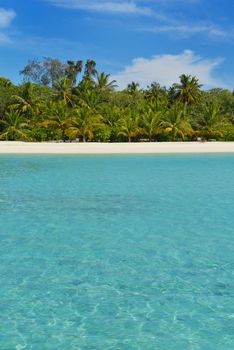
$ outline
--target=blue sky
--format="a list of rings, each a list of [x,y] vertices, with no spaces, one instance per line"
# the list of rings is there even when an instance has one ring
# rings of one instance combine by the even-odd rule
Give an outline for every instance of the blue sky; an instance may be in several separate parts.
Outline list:
[[[142,86],[146,86],[152,81],[157,81],[164,85],[168,85],[178,80],[178,76],[183,73],[189,73],[198,76],[203,84],[207,87],[223,86],[234,89],[234,27],[233,23],[234,3],[230,0],[79,0],[0,0],[0,76],[6,76],[17,82],[21,79],[18,73],[27,63],[28,59],[46,57],[55,57],[62,60],[91,58],[96,60],[100,71],[110,72],[118,82],[120,87],[124,87],[129,81],[139,81]]]

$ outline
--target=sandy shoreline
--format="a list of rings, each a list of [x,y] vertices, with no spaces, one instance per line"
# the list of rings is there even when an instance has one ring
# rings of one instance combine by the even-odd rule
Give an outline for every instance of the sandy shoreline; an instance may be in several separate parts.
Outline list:
[[[12,142],[0,142],[0,154],[165,154],[188,153],[234,153],[234,142],[207,142],[203,143],[199,142],[174,142],[130,143],[38,143],[16,142]]]

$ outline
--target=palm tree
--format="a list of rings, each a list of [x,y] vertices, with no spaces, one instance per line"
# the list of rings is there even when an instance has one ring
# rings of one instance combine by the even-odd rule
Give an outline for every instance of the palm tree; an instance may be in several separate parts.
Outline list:
[[[87,80],[92,80],[92,77],[96,75],[97,72],[96,67],[96,62],[93,60],[87,60],[86,64],[85,65],[84,78],[82,79]]]
[[[83,80],[79,86],[76,90],[76,94],[78,98],[78,104],[81,106],[85,106],[92,109],[95,109],[100,103],[101,102],[100,95],[97,90],[94,89],[92,85],[93,81]]]
[[[29,128],[28,120],[18,111],[11,108],[10,109],[6,114],[4,119],[0,120],[0,122],[3,126],[3,130],[1,134],[0,135],[0,139],[9,141],[8,140],[12,141],[16,140],[31,141],[31,139],[28,134],[28,126]]]
[[[161,133],[162,129],[161,124],[161,111],[155,112],[150,108],[149,108],[143,113],[142,118],[142,126],[143,134],[145,134],[149,139],[151,141],[153,137]]]
[[[2,77],[0,77],[0,86],[5,88],[8,89],[12,87],[13,86],[14,86],[10,80],[6,78]]]
[[[139,115],[130,110],[125,110],[125,114],[127,114],[119,120],[118,126],[119,130],[118,135],[121,136],[121,135],[127,137],[129,143],[130,142],[132,141],[132,138],[136,137],[140,132],[141,130],[139,124]]]
[[[119,130],[119,121],[122,117],[124,113],[124,109],[120,107],[113,105],[110,103],[104,103],[100,105],[99,105],[97,109],[100,114],[102,115],[103,119],[103,123],[105,127],[107,131],[108,129],[109,135],[108,139],[115,140],[116,140]]]
[[[149,86],[148,86],[146,90],[144,92],[145,97],[148,102],[148,100],[152,102],[154,102],[158,107],[158,105],[166,102],[167,104],[167,91],[165,87],[160,87],[162,86],[158,83],[154,82]]]
[[[21,113],[28,114],[32,114],[33,109],[33,105],[22,97],[18,95],[13,95],[12,94],[10,103],[9,105],[11,108],[16,110],[20,112]]]
[[[178,104],[174,105],[171,109],[170,108],[163,118],[161,122],[161,126],[164,130],[167,133],[172,136],[172,140],[176,140],[179,136],[183,141],[186,135],[190,135],[192,132],[192,128],[190,124],[186,115],[186,108],[182,107]]]
[[[66,78],[62,78],[61,81],[57,81],[54,83],[54,87],[55,91],[54,96],[56,101],[63,101],[67,104],[71,106],[72,106],[72,87],[73,89],[72,81],[69,79],[65,77]]]
[[[224,118],[223,114],[223,110],[221,106],[217,103],[212,101],[213,102],[207,102],[205,106],[204,112],[201,118],[198,122],[202,132],[208,135],[218,136],[222,136],[223,134],[222,129],[228,124],[230,124],[226,118]]]
[[[29,82],[26,82],[21,86],[21,90],[19,94],[15,95],[15,94],[11,96],[10,102],[9,105],[11,108],[16,110],[28,117],[37,116],[40,114],[40,104],[39,99],[33,92],[33,84]]]
[[[178,99],[184,104],[186,104],[191,105],[196,103],[199,99],[201,95],[201,91],[200,89],[203,85],[199,84],[199,80],[195,77],[190,75],[186,75],[184,74],[180,76],[180,83],[178,84],[173,84],[173,86],[176,92]]]
[[[121,118],[124,113],[124,109],[120,107],[114,106],[110,104],[102,104],[98,109],[103,117],[103,119],[104,123],[110,127],[112,129],[116,127],[118,123],[119,119],[121,119]]]
[[[139,89],[140,85],[138,82],[131,82],[131,83],[127,85],[127,92],[131,95],[133,95],[137,93],[138,91],[139,93]]]
[[[88,140],[92,140],[94,136],[94,132],[102,127],[102,116],[98,114],[93,110],[86,106],[83,106],[83,107],[75,109],[69,121],[69,126],[66,131],[66,135],[70,138],[73,139],[77,137],[82,136],[83,142],[85,142]]]
[[[96,76],[97,80],[96,83],[97,89],[100,91],[112,91],[118,86],[114,83],[116,83],[116,80],[112,80],[112,81],[109,80],[110,76],[110,74],[105,74],[104,72],[98,73],[97,71]]]
[[[76,84],[77,79],[77,75],[82,72],[83,65],[83,61],[81,60],[80,60],[76,62],[69,60],[67,62],[66,70],[65,68],[66,77],[71,81],[73,86]]]
[[[61,132],[61,136],[63,141],[65,141],[65,133],[67,129],[69,126],[69,120],[71,111],[69,109],[65,101],[64,100],[56,102],[50,101],[49,102],[45,109],[43,114],[45,119],[41,122],[37,123],[38,126],[42,126],[46,128],[59,129]]]

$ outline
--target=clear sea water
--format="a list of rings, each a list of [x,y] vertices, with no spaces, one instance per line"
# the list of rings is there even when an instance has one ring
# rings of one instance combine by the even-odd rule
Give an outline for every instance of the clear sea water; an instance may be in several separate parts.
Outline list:
[[[0,350],[107,350],[111,349],[120,350],[234,350],[234,155],[170,155],[164,156],[0,156]]]

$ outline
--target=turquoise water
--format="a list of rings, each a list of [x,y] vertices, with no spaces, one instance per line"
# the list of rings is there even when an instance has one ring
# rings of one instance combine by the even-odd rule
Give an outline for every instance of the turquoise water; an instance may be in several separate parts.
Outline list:
[[[0,156],[0,350],[79,350],[132,349],[155,350],[234,350],[234,340],[234,155],[195,155],[188,156]]]

